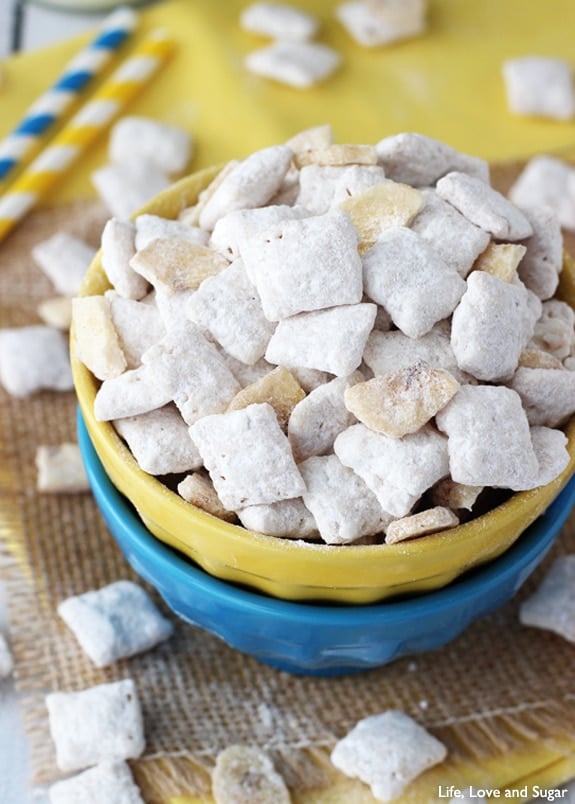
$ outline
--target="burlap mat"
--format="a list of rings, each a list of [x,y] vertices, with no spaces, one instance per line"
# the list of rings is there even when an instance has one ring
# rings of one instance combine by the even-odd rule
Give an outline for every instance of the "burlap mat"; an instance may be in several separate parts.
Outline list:
[[[49,496],[36,493],[35,446],[75,439],[75,395],[44,393],[23,401],[10,398],[0,389],[0,535],[14,562],[3,571],[8,586],[17,687],[22,695],[26,728],[30,738],[35,784],[58,778],[44,704],[46,691],[74,690],[129,676],[135,678],[143,704],[147,742],[146,755],[132,766],[148,802],[165,802],[174,796],[208,794],[210,768],[218,751],[233,742],[253,743],[269,750],[294,791],[294,801],[336,801],[317,792],[339,785],[338,802],[372,802],[366,787],[337,778],[326,759],[328,750],[359,718],[392,707],[404,710],[436,733],[449,746],[449,762],[412,787],[404,801],[436,801],[438,782],[464,785],[472,782],[501,788],[536,776],[556,784],[575,773],[575,647],[549,633],[518,626],[517,603],[537,582],[552,556],[511,603],[473,626],[446,648],[360,675],[334,679],[296,677],[270,668],[232,650],[217,639],[189,625],[178,623],[175,636],[156,650],[104,670],[94,669],[56,614],[56,605],[64,598],[133,574],[103,523],[90,494]],[[31,246],[61,228],[97,245],[105,213],[96,203],[86,201],[64,209],[37,211],[0,249],[0,326],[20,326],[37,322],[36,303],[54,292],[30,258]],[[551,554],[575,552],[575,519],[573,515]],[[505,188],[514,172],[510,169],[495,173],[499,186]]]

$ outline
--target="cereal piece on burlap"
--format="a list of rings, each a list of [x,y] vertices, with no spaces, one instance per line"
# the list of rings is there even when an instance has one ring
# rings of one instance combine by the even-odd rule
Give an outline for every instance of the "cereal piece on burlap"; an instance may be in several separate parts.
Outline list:
[[[300,497],[306,488],[295,463],[288,440],[279,425],[273,408],[267,403],[250,405],[246,408],[221,414],[205,416],[190,427],[190,435],[199,450],[222,504],[229,510],[237,510],[252,505],[267,504],[295,497]]]
[[[269,756],[259,747],[238,744],[230,746],[218,753],[212,775],[212,791],[216,804],[290,804],[291,796],[283,778],[276,770]]]
[[[448,756],[446,747],[413,719],[401,711],[389,710],[361,719],[346,736],[338,741],[331,754],[331,762],[347,776],[357,778],[370,786],[373,796],[379,801],[390,801],[400,796],[414,779],[427,769],[442,762]]]
[[[364,191],[385,181],[385,171],[379,166],[361,165],[339,166],[324,166],[311,164],[302,168],[299,174],[299,190],[297,198],[297,204],[302,206],[311,213],[318,215],[323,214],[333,207]]]
[[[344,465],[354,470],[375,494],[383,510],[397,517],[406,516],[423,493],[449,472],[447,439],[428,424],[415,433],[407,435],[400,439],[391,438],[374,432],[361,423],[348,428],[337,436],[334,445],[334,451]]]
[[[424,239],[450,267],[454,268],[463,278],[467,276],[477,258],[488,246],[490,239],[489,234],[469,221],[450,204],[438,196],[435,190],[427,188],[420,191],[424,201],[424,205],[409,227]]]
[[[339,21],[353,39],[359,44],[365,47],[376,47],[422,34],[426,27],[426,0],[353,0],[340,4],[336,9],[336,16]]]
[[[453,376],[443,369],[434,368],[423,362],[420,362],[392,373],[383,374],[366,381],[358,383],[346,389],[344,393],[345,406],[361,422],[374,431],[393,438],[401,438],[406,434],[416,432],[452,399],[460,386]]]
[[[97,667],[106,667],[119,660],[147,651],[171,636],[174,630],[172,623],[162,615],[145,590],[131,581],[119,580],[104,587],[66,598],[58,604],[58,614],[75,636],[84,652]]]
[[[168,174],[179,173],[185,169],[192,155],[193,143],[190,134],[182,128],[164,123],[148,117],[128,115],[122,117],[112,126],[108,145],[110,160],[121,164],[132,161],[149,162]]]
[[[564,59],[538,56],[525,56],[506,60],[503,64],[502,71],[508,104],[512,114],[540,117],[566,121],[575,116],[575,89],[573,84],[572,69],[569,63]]]
[[[311,127],[298,132],[284,143],[293,151],[294,155],[298,155],[307,151],[321,148],[325,148],[333,144],[334,140],[333,130],[330,123]]]
[[[135,759],[141,756],[145,747],[142,715],[136,687],[132,678],[96,686],[76,692],[59,692],[48,694],[45,699],[48,710],[50,732],[55,745],[57,766],[62,771],[80,770],[104,761]]]
[[[58,232],[46,240],[38,243],[31,250],[34,261],[50,280],[58,293],[71,296],[77,294],[87,271],[96,254],[96,250],[78,238],[64,232]]]
[[[91,180],[100,198],[112,215],[121,218],[128,218],[142,207],[156,195],[169,187],[170,181],[165,173],[151,161],[132,160],[121,164],[117,163],[108,164],[91,173]]]
[[[227,269],[216,275],[206,278],[187,303],[186,311],[189,318],[211,334],[214,339],[233,357],[247,364],[253,364],[263,357],[275,327],[265,316],[257,291],[248,278],[242,259],[237,259]]]
[[[372,299],[385,307],[397,327],[408,337],[418,338],[429,332],[435,323],[451,315],[466,289],[465,281],[456,271],[449,267],[419,235],[404,227],[396,227],[383,233],[376,244],[363,255],[364,292]]]
[[[234,210],[264,206],[277,192],[289,168],[292,158],[292,151],[286,145],[278,145],[256,151],[233,167],[221,180],[207,199],[198,217],[201,228],[211,231],[221,217]]]
[[[136,368],[140,365],[143,353],[164,336],[165,330],[157,305],[138,301],[118,295],[115,290],[106,291],[105,296],[109,301],[111,317],[128,369]]]
[[[38,304],[37,311],[44,324],[50,327],[64,331],[69,330],[72,318],[72,304],[71,297],[67,296],[58,296],[43,300]]]
[[[526,368],[522,367],[518,369],[508,385],[519,394],[530,424],[552,427],[562,426],[575,412],[575,374],[562,368],[558,369]]]
[[[511,241],[521,240],[531,235],[533,230],[529,221],[522,212],[502,195],[482,180],[461,172],[451,171],[437,182],[437,194],[450,203],[470,221],[499,239]]]
[[[113,217],[108,220],[103,229],[101,241],[101,259],[102,267],[112,285],[119,295],[129,299],[140,300],[149,292],[149,285],[147,281],[130,267],[130,260],[136,253],[135,242],[136,227],[133,221]]]
[[[288,369],[282,366],[278,366],[264,377],[254,383],[243,388],[231,401],[228,407],[228,411],[242,409],[253,403],[262,403],[267,402],[274,410],[281,428],[285,431],[294,408],[305,396],[305,392]]]
[[[305,41],[313,38],[317,32],[319,25],[316,17],[290,5],[281,3],[255,2],[244,8],[239,16],[240,25],[245,31],[274,39],[280,39],[288,41]]]
[[[227,260],[208,247],[181,239],[171,238],[153,240],[143,249],[137,252],[130,262],[130,267],[147,280],[157,290],[162,290],[166,293],[172,293],[188,289],[196,289],[207,277],[215,275],[224,270],[229,264]]]
[[[116,377],[123,373],[127,366],[127,362],[121,347],[118,334],[113,323],[110,302],[107,297],[99,295],[77,297],[72,300],[73,330],[73,337],[76,357],[99,379],[103,380]]]
[[[451,477],[457,482],[469,485],[505,488],[517,491],[531,488],[538,475],[539,465],[532,443],[528,420],[517,393],[503,386],[467,385],[461,387],[455,397],[436,417],[437,426],[448,435],[449,466]]]
[[[474,271],[467,277],[467,289],[452,317],[451,345],[460,369],[483,381],[502,381],[510,378],[517,367],[520,355],[530,335],[527,331],[529,316],[527,301],[527,292],[524,286],[510,283],[483,271]]]
[[[534,326],[533,336],[530,345],[543,350],[561,360],[565,358],[571,354],[575,345],[575,312],[567,303],[557,299],[550,299],[543,302],[540,315]]]
[[[542,426],[533,426],[531,432],[532,444],[539,463],[539,472],[534,484],[534,488],[547,484],[559,476],[569,463],[570,457],[567,448],[567,437],[561,430]]]
[[[339,207],[348,213],[360,236],[361,244],[364,249],[373,245],[384,231],[390,228],[400,226],[408,226],[420,210],[423,204],[423,198],[421,193],[408,185],[386,180],[381,183],[341,203]]]
[[[238,512],[238,516],[244,527],[250,530],[277,537],[297,539],[305,539],[316,538],[318,534],[317,526],[312,513],[306,506],[301,498],[280,501],[267,505],[259,505],[247,507]]]
[[[346,544],[351,543],[362,537],[379,533],[387,527],[392,517],[383,510],[375,495],[355,472],[343,465],[336,455],[310,457],[298,466],[306,485],[306,490],[303,494],[303,500],[306,506],[312,513],[321,537],[326,544]]]
[[[377,165],[378,157],[374,146],[362,144],[344,144],[334,143],[326,147],[309,149],[299,154],[294,154],[294,163],[299,168],[312,164],[337,166],[360,165]]]
[[[198,471],[186,476],[178,485],[177,490],[180,495],[183,499],[210,514],[226,521],[234,521],[236,515],[223,507],[218,497],[212,482],[207,473],[203,471]]]
[[[526,252],[526,248],[524,245],[511,243],[496,243],[490,242],[487,247],[479,256],[474,265],[474,270],[480,270],[493,275],[506,282],[512,282],[517,275],[518,267]]]
[[[259,76],[273,80],[298,89],[307,89],[329,78],[340,66],[341,58],[338,52],[323,44],[314,42],[293,42],[277,41],[267,47],[252,51],[246,58],[244,63],[247,70]]]
[[[128,764],[124,762],[104,762],[73,777],[57,782],[51,786],[49,792],[50,804],[89,804],[97,801],[118,804],[145,804],[138,788],[135,784]]]
[[[388,525],[385,542],[391,544],[435,533],[455,527],[459,524],[459,519],[448,507],[437,506],[419,512],[415,514],[395,520]]]
[[[571,231],[575,232],[575,168],[559,159],[544,155],[531,158],[510,189],[508,194],[511,201],[522,208],[541,206],[546,206],[552,209],[556,214],[562,227]]]
[[[550,631],[557,634],[570,642],[575,643],[575,555],[564,555],[556,557],[535,592],[522,602],[519,609],[519,619],[522,624]]]
[[[0,383],[11,396],[24,397],[44,389],[66,391],[73,389],[73,382],[69,359],[68,340],[64,333],[51,328],[39,325],[15,328],[0,329]]]
[[[421,337],[416,339],[408,337],[398,330],[383,332],[375,330],[370,333],[364,352],[364,360],[367,366],[373,371],[374,375],[384,374],[407,368],[421,361],[425,362],[434,368],[441,368],[451,373],[459,383],[469,382],[470,377],[459,369],[450,342],[450,327],[443,321],[437,324],[427,333]]]
[[[384,167],[388,178],[417,187],[428,187],[435,184],[440,178],[452,171],[459,171],[489,183],[489,167],[487,162],[476,157],[461,153],[444,143],[421,134],[408,132],[386,137],[376,144],[380,164]]]
[[[39,445],[36,449],[35,461],[38,473],[37,480],[37,490],[44,493],[77,493],[86,491],[90,488],[79,447],[76,443],[63,443],[56,446]]]
[[[243,244],[240,252],[248,275],[256,285],[265,315],[270,321],[278,321],[299,313],[342,305],[351,305],[360,302],[362,297],[362,264],[357,250],[358,234],[348,215],[340,210],[333,210],[323,215],[296,220],[285,220],[256,234]]]
[[[0,632],[0,680],[7,678],[10,676],[13,670],[13,659],[6,639],[4,635]]]
[[[179,412],[174,406],[169,405],[137,416],[114,420],[113,424],[117,432],[127,443],[138,464],[143,471],[153,475],[161,475],[191,471],[200,467],[202,462],[197,450],[189,437],[187,426]]]
[[[217,221],[209,241],[209,246],[229,260],[235,260],[239,256],[241,247],[250,237],[281,221],[288,219],[300,219],[309,216],[309,212],[301,206],[290,206],[277,204],[260,208],[232,211]]]
[[[550,299],[557,289],[563,258],[563,240],[560,224],[555,212],[550,207],[531,207],[522,209],[532,226],[533,233],[524,243],[527,250],[518,268],[518,274],[523,283],[542,300]]]
[[[265,356],[268,361],[288,367],[300,366],[322,370],[338,376],[346,376],[353,372],[361,364],[363,352],[367,338],[373,326],[376,313],[376,305],[367,302],[353,305],[345,305],[308,313],[303,313],[280,321],[269,343]]]
[[[297,463],[314,455],[325,455],[332,451],[334,441],[338,434],[355,422],[355,418],[346,407],[344,401],[344,391],[355,383],[364,380],[359,371],[347,376],[342,376],[321,385],[313,390],[294,407],[288,423],[288,437]]]
[[[483,486],[473,486],[455,482],[452,478],[447,477],[442,479],[432,488],[430,493],[431,499],[434,505],[448,508],[452,510],[459,510],[463,509],[471,511],[483,489]]]
[[[178,220],[172,220],[149,214],[143,214],[135,217],[135,244],[136,252],[144,249],[153,241],[159,239],[180,239],[198,245],[207,246],[209,239],[209,233],[196,226],[188,224]]]
[[[519,360],[518,367],[556,369],[561,369],[563,365],[560,359],[549,353],[538,348],[528,346],[522,352]]]

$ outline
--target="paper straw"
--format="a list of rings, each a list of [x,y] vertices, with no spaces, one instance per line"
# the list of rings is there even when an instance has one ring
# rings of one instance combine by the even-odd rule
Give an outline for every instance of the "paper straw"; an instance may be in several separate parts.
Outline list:
[[[90,101],[75,115],[50,144],[26,169],[0,200],[0,242],[16,225],[55,185],[70,167],[98,138],[127,103],[137,95],[173,52],[174,44],[164,31],[158,29],[150,34],[132,54],[112,75],[102,86]]]
[[[34,102],[18,125],[0,144],[0,182],[4,181],[15,167],[23,163],[51,126],[58,120],[62,119],[75,100],[80,97],[89,83],[104,70],[114,55],[135,27],[137,16],[133,9],[119,8],[103,22],[95,39],[70,61],[54,85]]]

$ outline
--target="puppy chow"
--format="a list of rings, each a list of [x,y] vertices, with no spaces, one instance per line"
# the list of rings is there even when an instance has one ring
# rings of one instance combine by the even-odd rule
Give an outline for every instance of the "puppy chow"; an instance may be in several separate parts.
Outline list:
[[[168,188],[170,181],[166,173],[151,161],[141,161],[133,159],[125,162],[108,164],[94,171],[91,176],[92,182],[100,198],[112,215],[119,218],[128,218],[142,207],[156,195]]]
[[[39,324],[25,327],[0,329],[0,383],[9,394],[16,397],[25,397],[43,390],[67,391],[73,389],[73,382],[69,359],[67,337],[61,332]]]
[[[128,162],[138,161],[150,163],[167,174],[179,173],[185,169],[191,157],[193,149],[193,142],[189,133],[181,128],[146,117],[125,115],[114,124],[110,132],[108,148],[111,161],[121,164]]]
[[[166,333],[184,329],[190,320],[187,313],[187,306],[191,297],[195,294],[196,289],[192,288],[174,292],[154,291],[154,302],[160,317],[162,325]],[[202,333],[211,341],[211,337],[206,330]]]
[[[114,291],[110,290],[105,292],[105,297],[108,301],[111,318],[128,369],[137,368],[141,363],[141,357],[150,347],[162,339],[165,333],[164,325],[157,306],[121,296]]]
[[[169,294],[184,290],[197,289],[204,279],[217,274],[227,268],[229,262],[223,257],[207,247],[178,238],[152,240],[146,247],[135,254],[130,261],[130,267],[146,279],[156,290]]]
[[[6,639],[4,635],[0,633],[0,680],[7,678],[13,672],[13,658]]]
[[[80,239],[65,232],[58,232],[48,239],[37,244],[32,249],[32,256],[36,264],[49,278],[57,292],[64,295],[73,296],[78,292],[87,270],[97,251]]]
[[[171,385],[158,384],[151,366],[142,365],[137,368],[126,371],[117,377],[104,381],[97,392],[94,403],[94,411],[97,421],[106,421],[139,415],[161,407],[172,401],[173,393]]]
[[[339,207],[349,214],[352,222],[360,235],[361,245],[365,250],[376,242],[385,230],[400,226],[408,226],[424,204],[421,192],[407,185],[387,180],[341,203]]]
[[[299,187],[297,199],[297,204],[308,210],[311,214],[320,215],[343,202],[385,181],[385,172],[380,166],[370,165],[324,166],[310,163],[299,171]]]
[[[250,530],[263,533],[267,535],[293,539],[312,539],[318,536],[317,526],[313,515],[300,497],[281,501],[266,505],[255,505],[244,508],[238,512],[238,516],[243,526]]]
[[[495,243],[491,242],[478,258],[474,265],[474,270],[483,271],[493,275],[507,282],[513,282],[518,275],[517,270],[526,252],[526,247],[520,244],[514,243]]]
[[[46,695],[50,731],[55,748],[58,768],[63,771],[81,770],[103,762],[139,758],[145,749],[142,714],[136,688],[132,678],[119,681],[92,687],[76,692],[57,692]]]
[[[575,644],[575,555],[557,556],[544,576],[540,584],[533,594],[523,601],[519,610],[519,620],[524,625],[550,631]]]
[[[292,42],[279,40],[266,47],[255,50],[248,54],[245,60],[245,66],[248,71],[261,77],[270,79],[297,89],[307,89],[329,78],[340,66],[341,60],[339,53],[326,45],[315,42]]]
[[[241,248],[250,237],[286,219],[300,219],[308,216],[309,212],[301,206],[292,207],[287,205],[275,204],[265,207],[233,211],[218,220],[209,240],[209,246],[232,262],[239,257]]]
[[[271,759],[266,752],[255,746],[237,744],[229,746],[218,753],[212,775],[212,792],[217,804],[271,804],[290,804],[291,796],[283,778],[276,770]]]
[[[287,439],[279,425],[273,408],[267,403],[250,405],[246,408],[222,414],[205,416],[190,427],[190,434],[200,453],[222,504],[229,510],[238,510],[251,505],[267,504],[295,497],[300,497],[305,490],[305,485],[297,468]]]
[[[570,231],[575,231],[575,168],[556,157],[542,155],[531,158],[509,191],[509,198],[513,203],[522,208],[534,206],[546,206],[552,209],[557,216],[562,227]]]
[[[401,796],[411,782],[427,769],[442,762],[447,756],[447,748],[419,724],[401,711],[388,710],[380,714],[370,716],[360,720],[348,734],[337,742],[331,754],[331,762],[346,775],[359,779],[370,786],[372,794],[379,801],[390,801]]]
[[[364,290],[372,300],[384,306],[399,329],[408,337],[418,338],[429,332],[435,323],[451,315],[465,291],[465,282],[458,273],[448,266],[419,235],[404,227],[396,227],[383,233],[375,245],[363,255]]]
[[[527,288],[532,291],[542,300],[550,299],[558,288],[559,274],[562,268],[563,246],[561,228],[556,213],[549,207],[538,206],[525,208],[522,210],[532,226],[533,234],[525,243],[526,251],[518,267],[518,275]]]
[[[240,16],[240,25],[245,31],[274,39],[299,42],[308,40],[314,37],[318,29],[318,21],[313,15],[287,4],[262,2],[257,2],[251,4],[243,9]]]
[[[107,222],[102,232],[101,245],[101,260],[103,269],[116,292],[121,296],[129,299],[138,300],[142,299],[149,291],[149,285],[146,279],[131,268],[130,261],[136,252],[135,242],[136,228],[134,221],[112,217]]]
[[[548,353],[561,360],[569,356],[573,351],[575,344],[575,312],[568,304],[557,299],[549,299],[542,303],[540,314],[535,324],[531,345]]]
[[[396,520],[389,524],[386,533],[386,543],[391,544],[431,534],[457,526],[459,522],[458,518],[448,507],[436,506]]]
[[[45,299],[38,304],[37,312],[41,320],[46,326],[64,331],[68,331],[70,327],[72,319],[72,299],[68,296],[58,296]]]
[[[242,388],[250,385],[262,379],[276,367],[262,358],[252,365],[245,364],[220,349],[220,355]],[[300,380],[297,381],[304,387]]]
[[[37,490],[43,493],[77,493],[86,491],[90,489],[81,454],[78,445],[74,443],[63,443],[55,446],[39,445],[36,449],[35,459],[37,470]]]
[[[299,131],[294,135],[285,143],[292,151],[296,156],[310,150],[314,150],[320,148],[325,148],[334,143],[333,129],[330,124],[324,124],[315,126]]]
[[[51,786],[49,792],[50,804],[88,804],[99,801],[112,802],[116,804],[145,804],[137,786],[134,782],[128,763],[122,762],[103,762],[98,765],[73,777],[57,782]]]
[[[328,382],[333,379],[333,375],[327,372],[316,369],[299,366],[290,367],[290,371],[307,394],[309,393],[323,384]]]
[[[235,517],[235,513],[231,512],[224,508],[216,492],[212,482],[208,474],[202,470],[188,475],[179,483],[177,489],[179,494],[183,499],[210,514],[226,521],[234,521]]]
[[[518,367],[535,368],[551,368],[560,369],[565,366],[560,359],[549,353],[532,345],[529,344],[522,352],[520,356]]]
[[[278,366],[261,379],[243,388],[232,400],[228,406],[228,410],[238,410],[255,403],[268,403],[273,408],[281,428],[285,431],[294,408],[305,396],[305,392],[291,373],[284,366]]]
[[[471,511],[483,489],[483,486],[472,486],[455,482],[451,477],[447,477],[440,480],[432,489],[430,493],[431,499],[434,505],[444,507],[456,511],[463,509],[469,511]]]
[[[362,297],[362,276],[361,261],[357,250],[358,234],[348,215],[337,209],[323,215],[296,220],[285,220],[255,235],[246,242],[241,250],[241,255],[247,271],[258,291],[265,316],[271,321],[278,321],[302,312],[358,303]]]
[[[294,155],[294,163],[296,167],[300,168],[310,164],[339,166],[356,165],[377,165],[378,157],[374,146],[363,144],[345,144],[333,143],[325,147],[313,148]]]
[[[364,346],[375,319],[376,305],[368,303],[351,305],[343,305],[313,312],[300,314],[280,321],[268,345],[265,356],[268,361],[288,367],[299,366],[322,370],[338,376],[346,376],[353,372],[361,363]]]
[[[104,380],[119,376],[127,368],[127,362],[121,347],[118,335],[113,323],[109,299],[104,296],[96,295],[92,296],[75,297],[72,301],[72,313],[74,324],[73,336],[76,356],[99,379]]]
[[[518,393],[530,424],[551,427],[555,427],[563,425],[575,411],[575,376],[573,372],[562,369],[522,368],[517,370],[509,384],[512,389]]]
[[[137,215],[134,222],[135,228],[135,246],[136,252],[144,249],[153,241],[159,239],[180,239],[193,244],[204,246],[208,244],[209,234],[197,226],[187,224],[177,220],[169,220],[156,215],[148,214]]]
[[[386,45],[396,41],[422,34],[426,27],[426,12],[427,4],[426,0],[354,0],[339,5],[336,10],[337,18],[348,33],[358,44],[368,48]]]
[[[570,458],[567,448],[567,437],[561,430],[542,426],[533,426],[531,430],[532,443],[539,465],[539,472],[532,488],[543,486],[550,482],[560,475],[569,464]]]
[[[512,112],[517,115],[540,117],[563,121],[571,119],[575,114],[575,91],[571,65],[563,59],[529,55],[511,59],[504,62],[502,70],[508,104]]]

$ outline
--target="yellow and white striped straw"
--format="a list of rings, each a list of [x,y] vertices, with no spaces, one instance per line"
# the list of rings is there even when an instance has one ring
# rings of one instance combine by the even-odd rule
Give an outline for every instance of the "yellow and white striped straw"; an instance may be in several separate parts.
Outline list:
[[[163,29],[157,29],[148,36],[102,86],[90,101],[81,109],[61,131],[47,148],[30,164],[0,200],[0,242],[4,239],[7,235],[38,202],[43,199],[77,160],[98,138],[123,108],[137,95],[173,52],[174,42]]]

